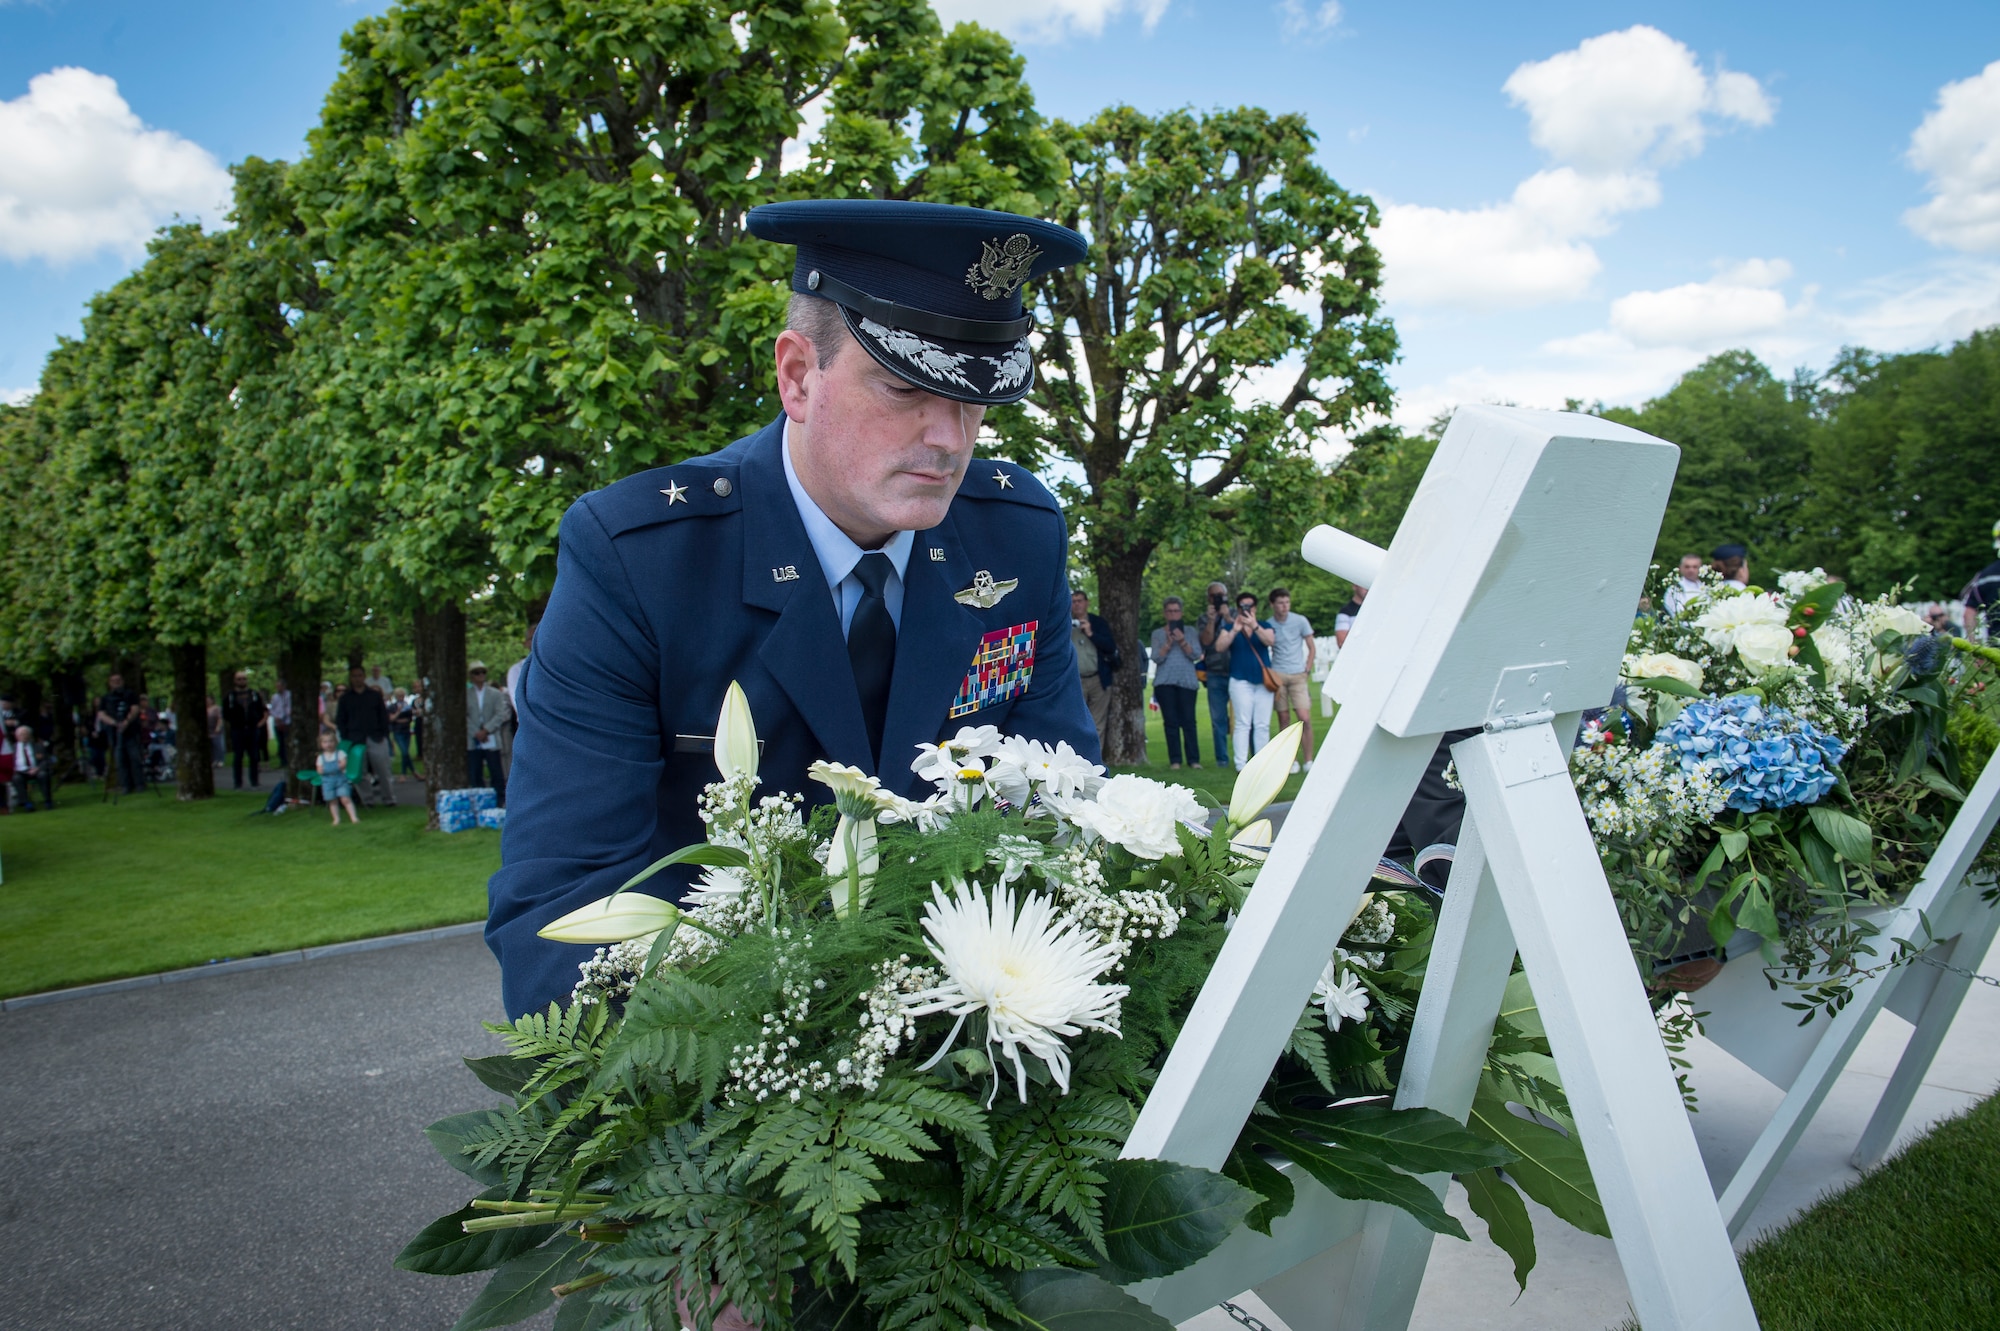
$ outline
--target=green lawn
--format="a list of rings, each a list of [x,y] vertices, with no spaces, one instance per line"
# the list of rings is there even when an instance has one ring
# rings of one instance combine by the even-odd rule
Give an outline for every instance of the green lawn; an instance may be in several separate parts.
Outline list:
[[[294,810],[279,818],[259,817],[264,796],[224,792],[214,800],[182,805],[167,791],[105,805],[95,787],[67,786],[56,811],[0,817],[0,998],[244,956],[475,920],[485,915],[485,881],[498,865],[498,833],[478,831],[448,836],[424,833],[419,786],[405,782],[400,797],[413,802],[394,811],[363,810],[361,824],[333,829],[322,811]],[[1161,717],[1148,711],[1149,750],[1156,765],[1119,769],[1191,785],[1226,806],[1236,773],[1213,763],[1204,697],[1199,701],[1203,770],[1167,771]],[[1291,799],[1301,778],[1293,777],[1279,798]]]
[[[413,802],[395,810],[362,810],[360,825],[331,827],[323,811],[295,809],[280,817],[260,817],[263,795],[225,793],[212,800],[182,805],[168,791],[102,804],[96,787],[66,786],[56,810],[0,817],[0,997],[239,957],[480,919],[485,914],[485,881],[498,864],[498,833],[482,830],[447,836],[425,832],[420,786],[403,782],[398,797]]]
[[[1147,714],[1148,755],[1153,761],[1150,765],[1114,768],[1115,772],[1134,772],[1161,780],[1182,784],[1205,792],[1220,806],[1228,803],[1235,776],[1233,769],[1218,765],[1211,750],[1212,734],[1208,710],[1208,695],[1205,688],[1197,697],[1197,733],[1203,766],[1198,772],[1184,768],[1177,772],[1167,769],[1163,722],[1160,713],[1149,708]],[[1316,744],[1323,742],[1332,719],[1321,713],[1319,684],[1313,683],[1311,689],[1314,705],[1312,721]],[[1293,776],[1277,798],[1286,801],[1295,797],[1303,776]],[[1278,727],[1274,716],[1272,729],[1275,734]]]
[[[2000,1099],[1987,1098],[1964,1115],[1943,1121],[1901,1153],[1851,1186],[1826,1197],[1742,1255],[1743,1273],[1763,1331],[1831,1331],[1852,1328],[1874,1331],[1992,1331],[2000,1326]],[[1614,1331],[1638,1331],[1637,1322],[1627,1321]]]

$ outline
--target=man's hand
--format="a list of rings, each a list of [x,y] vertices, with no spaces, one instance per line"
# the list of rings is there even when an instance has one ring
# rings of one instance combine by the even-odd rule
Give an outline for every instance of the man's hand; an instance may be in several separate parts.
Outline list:
[[[488,739],[488,733],[486,729],[480,728],[475,732],[474,737],[475,741],[482,744]]]

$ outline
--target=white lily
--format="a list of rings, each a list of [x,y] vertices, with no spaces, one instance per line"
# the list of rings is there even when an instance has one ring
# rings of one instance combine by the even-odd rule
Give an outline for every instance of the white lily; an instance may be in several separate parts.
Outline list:
[[[643,937],[674,926],[680,921],[682,913],[676,905],[659,898],[629,890],[591,903],[558,918],[538,931],[538,937],[558,942],[584,944],[612,944]]]
[[[1302,723],[1296,722],[1269,741],[1241,770],[1234,784],[1228,815],[1229,826],[1233,828],[1246,827],[1273,800],[1284,785],[1302,738]]]
[[[867,903],[873,878],[880,866],[876,821],[872,818],[851,818],[843,813],[834,831],[826,866],[827,873],[840,880],[833,885],[831,899],[837,917],[845,919]]]
[[[725,780],[732,780],[742,777],[756,778],[759,764],[758,739],[753,717],[746,696],[739,683],[732,681],[728,688],[717,724],[714,745],[714,755],[718,769]]]
[[[1266,858],[1274,837],[1274,826],[1268,818],[1260,818],[1238,832],[1231,842],[1232,848],[1248,857],[1259,860]]]

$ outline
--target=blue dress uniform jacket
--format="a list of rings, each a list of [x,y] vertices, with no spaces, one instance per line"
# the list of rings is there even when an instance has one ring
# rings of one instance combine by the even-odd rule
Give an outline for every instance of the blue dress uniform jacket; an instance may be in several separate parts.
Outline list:
[[[700,789],[717,778],[711,742],[727,685],[742,683],[763,745],[760,793],[793,792],[823,803],[831,794],[805,772],[820,757],[876,772],[833,598],[783,473],[782,420],[716,454],[633,476],[577,501],[562,522],[557,579],[521,681],[502,869],[490,880],[487,940],[502,965],[505,1011],[512,1017],[566,998],[592,948],[538,939],[546,923],[610,893],[650,861],[705,837],[695,806]],[[918,745],[982,723],[1099,758],[1070,640],[1065,528],[1057,502],[1031,474],[1006,462],[975,460],[943,523],[916,536],[907,567],[879,773],[886,787],[908,797],[927,793],[909,768]],[[1016,587],[986,609],[955,600],[982,573]],[[677,867],[649,880],[644,890],[678,900],[695,871]]]

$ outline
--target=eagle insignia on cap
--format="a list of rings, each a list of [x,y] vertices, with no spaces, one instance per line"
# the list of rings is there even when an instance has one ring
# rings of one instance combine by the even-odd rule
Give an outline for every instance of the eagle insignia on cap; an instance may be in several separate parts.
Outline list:
[[[1017,233],[1003,240],[982,240],[982,257],[968,268],[965,281],[984,299],[991,301],[1008,297],[1028,278],[1034,261],[1044,252],[1035,246],[1027,234]]]

